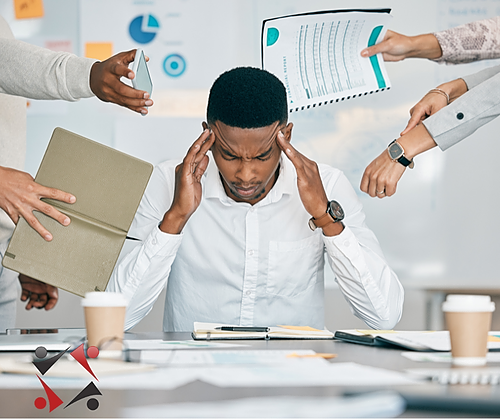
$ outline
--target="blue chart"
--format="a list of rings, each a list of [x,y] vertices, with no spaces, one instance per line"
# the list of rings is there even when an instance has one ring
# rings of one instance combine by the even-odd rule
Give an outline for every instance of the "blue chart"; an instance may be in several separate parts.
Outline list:
[[[163,68],[166,74],[172,77],[177,77],[183,74],[186,69],[186,61],[181,55],[177,54],[171,54],[166,57],[163,63]]]
[[[135,17],[131,22],[129,26],[129,33],[133,40],[141,44],[146,44],[154,40],[156,36],[160,26],[158,21],[152,14],[146,14]]]
[[[300,71],[300,81],[308,99],[320,97],[333,93],[341,92],[366,85],[356,46],[365,21],[353,20],[310,25],[302,25],[297,33],[298,61],[298,67]]]

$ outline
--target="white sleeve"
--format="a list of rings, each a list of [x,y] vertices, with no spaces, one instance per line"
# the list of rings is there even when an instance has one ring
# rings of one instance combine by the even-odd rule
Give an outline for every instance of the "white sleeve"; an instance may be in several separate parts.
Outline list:
[[[135,246],[133,250],[123,256],[116,265],[109,282],[106,291],[122,292],[129,301],[125,323],[125,330],[130,329],[149,313],[162,290],[166,286],[172,265],[182,240],[182,235],[173,235],[162,232],[157,226],[170,206],[173,195],[173,183],[168,181],[163,172],[157,167],[154,171],[143,198],[137,212],[128,235],[142,241]]]
[[[354,315],[363,320],[366,324],[375,329],[392,329],[401,318],[404,299],[404,290],[393,270],[388,266],[378,241],[374,234],[365,224],[365,216],[360,202],[352,186],[342,173],[336,180],[327,181],[325,188],[329,199],[337,200],[344,209],[345,217],[343,222],[345,227],[341,234],[331,237],[323,236],[329,262],[336,277],[336,280]]]
[[[90,88],[90,70],[96,60],[85,58],[81,58],[66,52],[55,52],[20,41],[11,39],[0,38],[0,49],[1,53],[0,68],[0,93],[2,93],[34,99],[60,99],[71,101],[94,96]]]

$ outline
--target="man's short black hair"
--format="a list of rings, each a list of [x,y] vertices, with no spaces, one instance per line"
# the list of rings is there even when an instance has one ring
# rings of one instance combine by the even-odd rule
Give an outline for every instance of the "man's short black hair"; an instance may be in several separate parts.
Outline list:
[[[211,87],[207,109],[207,120],[209,124],[220,121],[229,126],[240,128],[257,128],[269,126],[278,121],[282,124],[287,122],[287,104],[286,91],[283,84],[278,78],[267,71],[252,67],[238,67],[221,74]]]

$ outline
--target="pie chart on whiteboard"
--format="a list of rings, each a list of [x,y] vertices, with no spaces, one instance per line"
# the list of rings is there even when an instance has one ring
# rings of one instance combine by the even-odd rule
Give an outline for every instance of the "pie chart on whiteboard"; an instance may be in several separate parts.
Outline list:
[[[144,15],[140,15],[134,18],[131,22],[129,26],[129,33],[133,40],[141,44],[146,44],[154,40],[157,34],[160,27],[158,20],[154,16],[150,14],[146,14]]]

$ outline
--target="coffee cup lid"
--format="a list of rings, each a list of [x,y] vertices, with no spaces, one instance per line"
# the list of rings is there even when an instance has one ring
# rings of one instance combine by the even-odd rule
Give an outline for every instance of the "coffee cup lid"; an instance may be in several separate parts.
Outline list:
[[[490,296],[486,295],[469,295],[455,294],[451,294],[447,296],[446,301],[442,305],[442,310],[445,312],[493,312],[495,309],[495,303],[491,301]]]
[[[127,307],[128,302],[124,295],[120,293],[114,292],[88,292],[82,300],[82,307]]]

